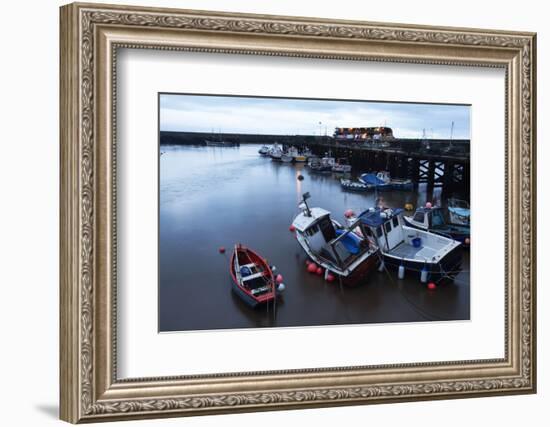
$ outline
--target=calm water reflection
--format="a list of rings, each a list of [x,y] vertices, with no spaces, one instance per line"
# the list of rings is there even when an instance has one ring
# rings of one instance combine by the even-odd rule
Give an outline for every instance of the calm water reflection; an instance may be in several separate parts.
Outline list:
[[[288,228],[298,211],[297,205],[302,193],[308,191],[311,195],[310,205],[329,209],[337,220],[343,221],[343,212],[349,208],[359,211],[375,204],[375,195],[342,192],[338,180],[331,175],[312,174],[302,165],[280,164],[259,156],[257,145],[243,145],[236,148],[175,146],[162,146],[160,161],[160,210],[159,249],[160,253],[159,318],[161,331],[171,331],[278,326],[294,326],[468,319],[470,315],[469,304],[469,253],[465,251],[464,270],[453,284],[441,286],[434,292],[427,291],[416,278],[397,280],[395,271],[388,274],[375,272],[358,288],[341,288],[305,271],[305,255]],[[285,293],[278,303],[276,314],[264,308],[252,310],[230,291],[229,258],[232,247],[238,241],[257,251],[278,267],[286,285]],[[419,192],[391,192],[383,194],[385,203],[392,207],[403,207],[405,203],[424,204],[427,198],[421,188]],[[220,246],[228,248],[226,255],[217,253]],[[305,178],[302,182],[295,179],[300,172]]]

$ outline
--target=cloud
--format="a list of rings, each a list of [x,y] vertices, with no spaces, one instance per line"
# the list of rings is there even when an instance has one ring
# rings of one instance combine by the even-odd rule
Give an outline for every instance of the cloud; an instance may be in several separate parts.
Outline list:
[[[428,137],[441,138],[450,138],[451,125],[454,121],[453,138],[470,138],[470,107],[461,105],[423,104],[292,99],[280,98],[262,98],[223,96],[171,95],[163,94],[160,98],[160,130],[235,133],[280,134],[316,134],[323,133],[332,134],[335,127],[350,127],[386,125],[393,128],[395,136],[407,138],[421,137],[424,129]]]

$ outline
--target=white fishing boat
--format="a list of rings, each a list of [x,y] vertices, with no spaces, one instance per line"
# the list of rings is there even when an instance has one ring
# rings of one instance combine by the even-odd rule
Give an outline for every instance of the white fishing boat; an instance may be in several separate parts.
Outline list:
[[[269,150],[270,150],[268,146],[267,145],[263,145],[258,151],[258,153],[262,156],[268,156],[269,154]]]
[[[350,173],[352,169],[352,167],[349,163],[347,158],[340,158],[338,159],[337,159],[335,164],[332,168],[332,172],[339,173]]]
[[[309,193],[305,193],[300,204],[301,213],[297,215],[293,222],[297,240],[310,259],[325,270],[325,277],[332,273],[344,283],[351,286],[356,285],[378,264],[379,258],[377,253],[378,249],[373,238],[369,238],[370,231],[363,235],[356,232],[356,225],[345,227],[332,218],[330,212],[319,207],[309,208],[306,200],[310,197]]]
[[[283,153],[283,149],[281,147],[278,143],[274,143],[272,147],[271,147],[269,151],[269,155],[273,161],[281,161]]]
[[[452,280],[459,273],[462,260],[462,251],[461,244],[453,239],[405,225],[402,216],[403,209],[370,208],[356,217],[350,217],[347,221],[358,225],[363,234],[369,232],[373,235],[377,245],[380,249],[386,266],[398,268],[402,266],[406,272],[417,274],[423,282],[429,281],[438,282],[445,280]]]

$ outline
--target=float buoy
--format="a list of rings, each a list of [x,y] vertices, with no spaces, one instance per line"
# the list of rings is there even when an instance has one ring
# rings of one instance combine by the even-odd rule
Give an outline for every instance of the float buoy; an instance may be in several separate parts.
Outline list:
[[[322,267],[317,267],[316,269],[316,273],[317,275],[321,275],[323,274],[323,270]]]
[[[299,181],[303,181],[304,180],[304,176],[300,174],[297,176],[297,178]]]
[[[276,281],[279,285],[280,284],[283,282],[283,276],[280,274],[279,273],[276,277]]]
[[[224,254],[226,250],[225,247],[221,247],[218,249],[220,254]]]
[[[415,208],[414,207],[412,203],[406,203],[404,206],[405,210],[410,211],[411,211]]]
[[[334,274],[328,273],[326,277],[326,281],[330,283],[334,281],[335,280],[335,276],[333,275]]]
[[[277,291],[279,292],[283,292],[285,290],[285,286],[284,283],[279,283],[277,287]]]
[[[310,263],[307,268],[307,271],[310,273],[316,273],[317,269],[317,265],[314,263]]]
[[[435,283],[431,282],[427,284],[427,286],[429,290],[435,290],[436,288],[436,287]]]
[[[425,266],[424,266],[421,271],[420,279],[421,283],[426,283],[428,279],[428,271]]]
[[[344,216],[349,219],[350,218],[354,216],[355,216],[355,214],[353,210],[352,209],[348,209],[344,212]]]
[[[432,203],[430,202],[426,202],[425,206],[427,209],[431,209],[432,207]]]
[[[289,227],[289,231],[291,232],[295,232],[296,228],[292,223]]]
[[[398,268],[398,279],[404,279],[405,273],[405,269],[403,265],[404,264],[400,264]]]
[[[308,266],[312,263],[311,262],[308,258],[305,262],[306,266]]]
[[[470,238],[465,238],[464,240],[464,244],[466,245],[470,245]]]
[[[274,273],[276,272],[277,268],[274,264],[273,266],[270,266],[271,271]]]

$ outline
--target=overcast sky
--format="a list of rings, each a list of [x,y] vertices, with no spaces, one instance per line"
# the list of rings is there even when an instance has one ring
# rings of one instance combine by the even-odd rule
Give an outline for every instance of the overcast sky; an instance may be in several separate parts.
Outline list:
[[[167,95],[163,93],[160,97],[160,129],[164,131],[181,131],[295,135],[300,134],[314,135],[325,134],[332,135],[335,127],[358,127],[387,126],[393,129],[395,137],[410,138],[421,138],[425,128],[428,138],[449,138],[451,133],[451,124],[454,120],[453,139],[470,139],[470,106],[431,104],[411,104],[399,103],[311,100],[276,98],[253,98],[225,96]]]

